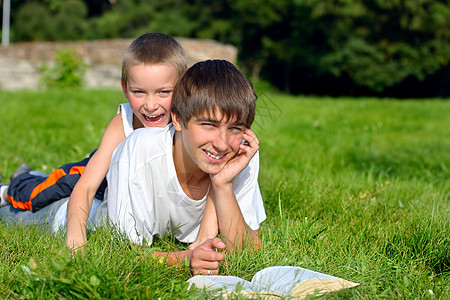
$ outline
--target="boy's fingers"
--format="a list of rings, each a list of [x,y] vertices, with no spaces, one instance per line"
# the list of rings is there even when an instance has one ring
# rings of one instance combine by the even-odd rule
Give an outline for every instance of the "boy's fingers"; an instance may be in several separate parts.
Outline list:
[[[248,130],[243,135],[243,139],[248,143],[244,143],[243,146],[245,146],[258,150],[259,148],[259,141],[255,134],[252,131]]]
[[[219,273],[219,268],[215,269],[205,268],[196,268],[198,269],[194,269],[194,274],[196,275],[200,274],[205,275],[218,275]]]
[[[214,262],[205,262],[205,266],[204,269],[209,270],[218,270],[220,266],[220,262],[216,261],[212,261]]]
[[[218,274],[218,270],[220,266],[220,262],[226,258],[226,255],[223,253],[210,250],[200,249],[193,250],[196,252],[195,257],[192,258],[190,264],[191,267],[194,271],[194,273],[201,274],[208,274],[208,269],[210,274]]]
[[[214,269],[210,270],[212,269],[207,269],[204,274],[207,275],[218,275],[219,273],[219,269]]]
[[[209,250],[210,251],[205,251],[202,255],[202,260],[206,262],[211,262],[209,263],[217,262],[225,260],[226,256],[225,253],[213,251]]]
[[[220,238],[215,238],[213,239],[212,240],[212,244],[213,248],[222,249],[224,249],[226,246],[225,245]]]
[[[201,245],[203,249],[207,250],[211,250],[215,251],[215,249],[223,249],[225,248],[225,244],[219,239],[221,238],[212,238],[214,239],[209,239],[207,240]]]
[[[244,134],[244,137],[247,142],[248,143],[241,144],[240,147],[242,150],[249,154],[245,156],[252,157],[259,149],[259,141],[256,139],[250,138],[246,138]]]
[[[252,138],[259,146],[259,141],[255,133],[250,129],[246,129],[244,133],[244,135],[245,135],[250,138]]]
[[[226,257],[225,253],[217,252],[217,249],[223,249],[225,248],[225,244],[218,238],[213,238],[215,239],[209,239],[205,241],[202,245],[197,248],[197,249],[202,252],[199,252],[200,259],[204,261],[214,262],[215,261],[221,261],[225,259]]]

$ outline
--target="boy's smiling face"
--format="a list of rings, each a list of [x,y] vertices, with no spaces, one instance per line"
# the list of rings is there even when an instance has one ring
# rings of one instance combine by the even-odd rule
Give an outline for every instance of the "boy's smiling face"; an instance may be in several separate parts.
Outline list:
[[[181,132],[182,146],[182,150],[202,172],[209,174],[216,174],[238,153],[242,139],[243,134],[246,128],[243,124],[239,124],[235,123],[236,117],[229,120],[226,119],[221,112],[216,111],[215,115],[206,113],[191,118],[185,127],[180,123],[177,116],[173,115],[173,123],[176,130]]]
[[[123,92],[128,100],[133,111],[135,118],[139,120],[140,124],[134,124],[135,128],[142,127],[165,127],[170,121],[170,108],[173,89],[178,78],[178,72],[174,66],[167,64],[159,64],[155,65],[136,65],[130,68],[128,72],[128,79],[127,88],[122,81]]]

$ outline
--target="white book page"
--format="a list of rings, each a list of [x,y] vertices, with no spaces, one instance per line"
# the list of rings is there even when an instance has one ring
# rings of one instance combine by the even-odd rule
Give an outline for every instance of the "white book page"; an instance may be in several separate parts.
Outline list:
[[[187,280],[191,287],[192,284],[199,288],[204,288],[208,291],[220,290],[225,291],[236,291],[237,289],[241,291],[267,291],[264,287],[258,284],[250,282],[241,278],[233,276],[209,275],[197,275]]]
[[[276,266],[272,267],[266,268],[256,273],[252,279],[252,283],[264,286],[270,291],[282,294],[287,297],[291,295],[295,287],[302,283],[312,279],[339,279],[333,276],[321,273],[298,267],[284,266]]]

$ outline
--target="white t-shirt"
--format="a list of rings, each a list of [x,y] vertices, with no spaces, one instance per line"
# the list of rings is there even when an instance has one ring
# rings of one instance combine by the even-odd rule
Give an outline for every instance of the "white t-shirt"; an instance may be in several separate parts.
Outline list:
[[[107,206],[109,219],[134,243],[142,243],[144,237],[151,245],[154,235],[163,236],[169,232],[182,242],[189,243],[194,241],[198,233],[207,196],[200,200],[190,199],[183,191],[177,177],[172,155],[173,137],[175,130],[171,124],[163,128],[145,128],[136,130],[124,141],[117,147],[113,155],[107,176],[108,184]],[[266,218],[258,183],[259,153],[255,154],[248,166],[234,179],[233,188],[239,206],[245,220],[249,227],[255,230],[259,228],[259,224]]]

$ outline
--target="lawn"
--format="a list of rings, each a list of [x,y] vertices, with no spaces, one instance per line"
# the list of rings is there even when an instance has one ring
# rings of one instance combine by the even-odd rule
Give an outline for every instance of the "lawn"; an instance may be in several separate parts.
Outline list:
[[[362,283],[359,287],[326,295],[324,299],[448,299],[450,295],[449,265],[450,261],[450,201],[450,102],[446,100],[409,100],[354,98],[321,98],[285,95],[274,91],[263,85],[256,85],[259,98],[257,117],[253,126],[260,140],[261,166],[259,179],[267,216],[260,230],[263,246],[261,250],[229,254],[221,269],[222,274],[251,278],[255,272],[268,266],[281,265],[299,266]],[[187,266],[169,266],[143,256],[143,249],[133,246],[114,230],[100,230],[89,232],[89,241],[84,253],[71,254],[65,246],[63,234],[54,236],[39,227],[8,227],[0,223],[0,298],[102,298],[160,298],[167,299],[190,298],[209,298],[208,294],[198,290],[187,291],[186,281],[192,274]],[[0,168],[5,184],[18,165],[25,161],[35,169],[46,172],[64,163],[79,160],[98,146],[103,131],[124,98],[120,91],[68,90],[64,91],[40,91],[0,92],[1,121]],[[186,247],[169,236],[155,241],[154,247],[164,250],[182,249]]]

